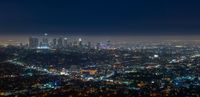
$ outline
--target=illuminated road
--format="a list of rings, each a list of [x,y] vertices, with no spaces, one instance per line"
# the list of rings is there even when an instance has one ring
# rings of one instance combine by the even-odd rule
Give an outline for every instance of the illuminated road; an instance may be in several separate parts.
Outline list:
[[[42,72],[52,75],[60,75],[60,73],[58,72],[52,72],[45,68],[38,67],[34,66],[25,65],[24,63],[18,61],[12,60],[8,60],[5,62],[13,63],[11,64],[22,66],[26,68],[27,69],[31,69]]]

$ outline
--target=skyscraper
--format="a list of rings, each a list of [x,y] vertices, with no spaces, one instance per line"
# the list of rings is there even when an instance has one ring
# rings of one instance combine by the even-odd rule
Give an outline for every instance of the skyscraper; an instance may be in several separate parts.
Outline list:
[[[82,39],[80,37],[78,40],[78,46],[81,47],[82,47]]]
[[[39,43],[39,42],[38,38],[36,38],[30,37],[29,40],[29,48],[34,49],[38,47]]]
[[[63,45],[66,49],[68,46],[68,39],[66,38],[64,38],[64,43]]]
[[[57,39],[55,37],[52,41],[52,47],[55,48],[57,47]]]
[[[45,33],[43,38],[42,41],[43,45],[42,46],[48,47],[49,45],[47,35],[49,34]]]
[[[90,50],[91,46],[91,42],[88,42],[87,46]]]
[[[58,42],[57,47],[59,48],[63,48],[63,38],[61,37],[59,38],[57,44]]]
[[[36,48],[41,49],[49,49],[50,48],[49,45],[50,47],[49,43],[47,35],[48,35],[46,32],[42,38],[42,41],[40,41],[39,46]]]

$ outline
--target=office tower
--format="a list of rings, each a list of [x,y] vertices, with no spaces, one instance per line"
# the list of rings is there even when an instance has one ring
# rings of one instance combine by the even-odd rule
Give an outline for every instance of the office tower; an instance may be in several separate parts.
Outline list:
[[[61,36],[60,39],[59,37],[57,44],[58,42],[57,47],[59,48],[63,48],[63,40]]]
[[[91,46],[91,42],[88,42],[87,46],[90,50]]]
[[[64,43],[63,45],[66,49],[68,46],[68,39],[66,38],[64,38]]]
[[[39,47],[42,47],[43,43],[41,42],[39,42]]]
[[[48,39],[47,35],[49,34],[45,33],[43,38],[42,41],[42,46],[47,47],[49,46]]]
[[[82,47],[82,39],[80,37],[78,40],[78,46],[81,47]]]
[[[55,48],[57,47],[57,39],[55,37],[52,41],[52,47]]]
[[[38,38],[36,38],[30,37],[29,40],[29,48],[30,48],[34,49],[38,47],[39,42]]]
[[[76,41],[74,41],[72,45],[74,46],[72,47],[77,47],[78,46],[78,42]]]

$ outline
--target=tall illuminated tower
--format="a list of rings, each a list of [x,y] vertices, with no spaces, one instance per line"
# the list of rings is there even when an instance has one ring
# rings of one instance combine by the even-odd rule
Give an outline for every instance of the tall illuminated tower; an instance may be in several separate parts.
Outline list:
[[[78,46],[81,47],[82,47],[82,39],[80,37],[78,40]]]
[[[42,38],[42,43],[43,45],[42,46],[48,47],[49,45],[48,40],[48,36],[47,38],[48,34],[46,33],[45,32],[43,39]]]
[[[68,47],[68,38],[65,37],[64,40],[63,46],[66,48]]]

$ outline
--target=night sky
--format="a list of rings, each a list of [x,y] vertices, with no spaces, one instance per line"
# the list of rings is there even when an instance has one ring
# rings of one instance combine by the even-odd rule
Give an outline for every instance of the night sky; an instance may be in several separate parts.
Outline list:
[[[89,35],[130,35],[175,35],[193,35],[197,34],[200,35],[200,0],[119,0],[56,0],[0,0],[0,34],[19,34],[17,35],[26,34],[38,34],[42,33],[47,32],[51,34],[56,34],[67,33]]]

